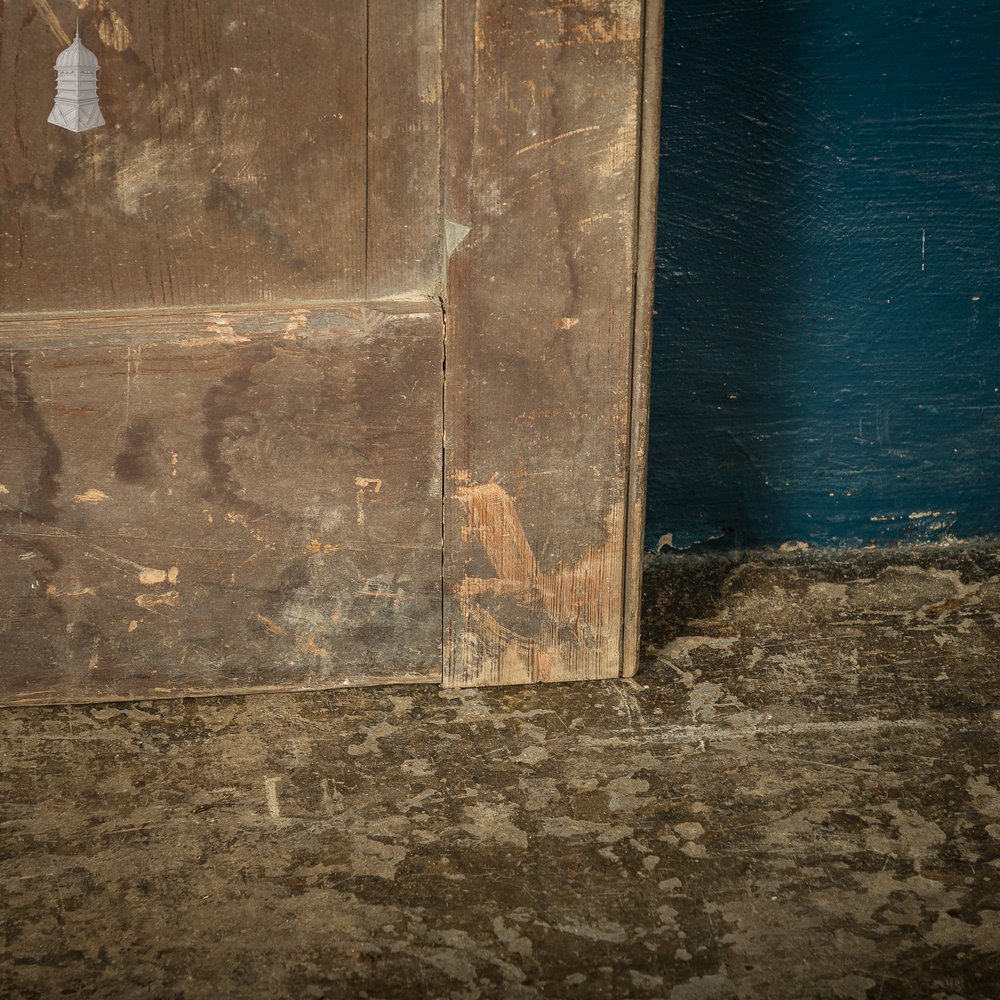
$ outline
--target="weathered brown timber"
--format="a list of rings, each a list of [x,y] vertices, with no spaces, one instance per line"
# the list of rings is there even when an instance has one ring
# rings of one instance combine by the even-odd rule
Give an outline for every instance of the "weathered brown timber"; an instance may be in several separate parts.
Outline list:
[[[248,5],[237,0],[203,5],[183,0],[140,0],[117,11],[104,3],[86,8],[53,0],[12,0],[3,6],[0,87],[9,98],[0,103],[0,309],[13,311],[362,298],[435,292],[440,284],[439,108],[441,0],[422,0],[417,17],[374,0],[370,18],[364,1],[291,0],[279,7]],[[66,43],[79,13],[82,34],[100,58],[99,93],[108,126],[79,136],[46,124],[54,90],[53,58]]]
[[[660,126],[663,28],[664,14],[662,0],[645,4],[643,65],[642,69],[638,191],[636,203],[637,234],[636,249],[636,277],[632,379],[630,394],[630,460],[628,488],[622,676],[634,676],[638,668],[642,577],[648,456],[650,388],[656,236],[656,208],[660,160]]]
[[[442,0],[422,0],[417,4],[388,0],[369,0],[368,142],[367,243],[368,298],[441,294],[443,282],[443,257],[440,178],[441,142]]]
[[[440,677],[440,314],[383,312],[369,308],[189,315],[178,325],[190,334],[123,339],[104,328],[101,346],[87,345],[77,322],[59,347],[19,347],[17,324],[0,325],[7,388],[0,394],[0,700],[11,702],[77,701],[190,694],[224,690],[300,689],[380,681],[435,680]]]
[[[636,256],[637,146],[643,47],[643,4],[638,0],[570,0],[558,4],[520,5],[484,0],[471,13],[463,2],[450,3],[446,26],[447,114],[446,219],[470,230],[449,259],[446,403],[445,534],[445,684],[465,685],[616,676],[622,671],[623,594]]]
[[[5,184],[0,265],[0,307],[10,310],[92,308],[249,302],[302,297],[360,299],[365,293],[365,20],[363,3],[328,5],[305,0],[258,8],[235,2],[202,5],[180,0],[142,0],[106,17],[75,5],[12,0],[5,5],[0,87],[15,100],[2,102],[0,137]],[[81,34],[101,60],[98,91],[108,126],[79,136],[45,124],[54,81],[52,65],[60,48],[59,25],[71,32],[76,12],[81,16]],[[317,74],[317,66],[336,66],[334,71]]]
[[[633,671],[641,541],[660,0],[561,0],[532,5],[460,0],[299,0],[266,10],[239,0],[76,4],[70,0],[11,0],[0,7],[0,84],[10,96],[0,114],[0,702],[60,702],[424,680],[464,685],[618,676]],[[45,124],[54,91],[53,61],[80,14],[83,40],[98,52],[104,128],[78,135]]]

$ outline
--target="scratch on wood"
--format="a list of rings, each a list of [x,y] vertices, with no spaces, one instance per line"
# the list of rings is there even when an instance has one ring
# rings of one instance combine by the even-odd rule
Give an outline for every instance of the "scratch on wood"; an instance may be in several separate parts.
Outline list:
[[[134,348],[130,346],[126,350],[126,381],[125,404],[125,427],[129,426],[131,394],[133,384],[139,375],[141,364],[141,346]]]
[[[581,134],[600,130],[601,126],[596,124],[594,125],[584,126],[565,132],[556,135],[523,147],[517,150],[514,155],[519,156],[531,151],[547,147],[555,143],[570,137]]]
[[[305,639],[299,641],[302,648],[309,652],[322,658],[326,658],[330,656],[330,652],[328,650],[318,646],[316,642],[316,637],[313,632]]]
[[[132,571],[137,571],[141,574],[150,568],[106,549],[91,542],[89,548],[83,551],[84,557],[115,567],[121,572],[128,573]],[[46,533],[61,538],[72,544],[82,545],[81,539],[72,532],[54,525],[48,525]],[[30,558],[34,557],[34,553],[29,553],[24,556]]]
[[[89,550],[84,551],[84,557],[113,566],[120,571],[127,574],[134,570],[142,573],[149,568],[92,543]],[[79,541],[69,532],[61,529],[49,528],[53,533],[72,541]]]
[[[53,33],[65,47],[68,47],[72,41],[70,37],[62,27],[57,17],[46,0],[32,0],[33,4]]]
[[[366,491],[370,491],[374,494],[380,493],[382,486],[382,480],[377,478],[359,477],[354,478],[355,485],[359,487],[357,494],[357,525],[364,526],[366,522],[366,516],[364,506],[364,499]]]
[[[179,607],[181,603],[181,598],[178,591],[169,591],[162,594],[140,594],[135,598],[135,602],[138,606],[148,609],[156,606]]]
[[[410,595],[404,593],[381,590],[373,588],[362,588],[356,591],[358,596],[376,597],[381,598],[397,600],[410,600]]]
[[[46,596],[51,599],[55,599],[65,597],[81,597],[91,595],[95,595],[95,591],[91,587],[86,587],[70,591],[59,590],[55,585],[49,585],[46,589]]]
[[[271,619],[259,613],[254,613],[254,619],[263,625],[267,632],[273,636],[278,637],[283,637],[286,633],[283,628]]]

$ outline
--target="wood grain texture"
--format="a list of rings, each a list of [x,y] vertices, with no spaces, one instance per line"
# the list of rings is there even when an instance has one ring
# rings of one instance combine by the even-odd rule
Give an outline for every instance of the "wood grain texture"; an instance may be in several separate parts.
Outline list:
[[[441,92],[443,45],[442,0],[427,0],[403,4],[395,0],[369,0],[368,110],[367,255],[367,298],[440,294],[443,286],[443,247],[441,175]]]
[[[648,314],[648,288],[635,280],[651,249],[637,240],[638,201],[650,192],[648,169],[641,185],[636,145],[652,111],[642,111],[644,0],[554,0],[538,5],[428,0],[406,7],[379,0],[296,0],[279,11],[228,0],[211,5],[141,0],[119,15],[105,2],[84,10],[83,34],[96,37],[107,129],[77,137],[35,118],[49,49],[61,46],[66,5],[15,0],[5,5],[0,81],[17,85],[0,156],[5,181],[0,226],[0,702],[78,701],[439,679],[458,685],[618,676],[623,670],[622,630],[635,626],[636,518],[642,484],[629,480],[630,462],[642,463],[641,395],[647,345],[634,339],[635,313]]]
[[[231,690],[277,690],[440,678],[440,313],[383,313],[370,309],[286,313],[284,329],[276,333],[255,314],[232,317],[222,337],[106,338],[96,346],[69,324],[59,346],[11,347],[3,352],[4,388],[0,393],[0,702],[41,702],[186,695]]]
[[[465,685],[616,676],[621,670],[635,255],[636,151],[642,46],[642,4],[637,0],[572,0],[527,7],[486,0],[471,15],[460,2],[446,15],[447,219],[471,229],[451,255],[448,276],[445,490],[445,684]]]
[[[108,32],[105,8],[52,1],[48,6],[68,31],[79,13],[82,38],[100,59],[99,95],[108,126],[79,136],[46,124],[54,78],[52,64],[63,43],[31,0],[12,0],[4,5],[0,86],[15,99],[3,106],[0,139],[3,178],[0,307],[6,310],[88,308],[251,302],[302,297],[358,299],[364,297],[365,187],[365,12],[363,3],[316,4],[310,0],[292,0],[279,9],[232,0],[204,5],[181,0],[137,0],[113,15],[118,32]]]
[[[660,160],[660,127],[663,21],[663,0],[646,0],[643,25],[644,51],[641,81],[641,107],[638,181],[636,207],[637,228],[633,358],[630,396],[630,447],[627,519],[622,676],[634,676],[638,668],[640,615],[641,611],[649,424],[649,410],[656,241],[656,215]]]
[[[120,308],[343,299],[437,293],[441,283],[439,154],[440,0],[422,0],[416,15],[374,0],[371,17],[363,0],[293,0],[278,7],[227,0],[205,5],[182,0],[139,0],[118,11],[103,3],[79,10],[76,3],[10,0],[1,8],[0,87],[7,96],[0,108],[0,311]],[[52,65],[79,13],[82,39],[100,58],[99,93],[107,127],[77,135],[47,124],[56,81]]]

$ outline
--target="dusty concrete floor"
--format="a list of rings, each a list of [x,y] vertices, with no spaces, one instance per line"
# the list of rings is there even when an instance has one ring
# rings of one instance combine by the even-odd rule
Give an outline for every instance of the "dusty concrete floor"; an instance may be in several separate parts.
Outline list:
[[[418,687],[330,693],[0,712],[0,916],[4,933],[0,997],[658,997],[687,1000],[745,997],[1000,998],[1000,556],[970,548],[722,559],[660,558],[647,572],[646,661],[638,681],[458,693]]]

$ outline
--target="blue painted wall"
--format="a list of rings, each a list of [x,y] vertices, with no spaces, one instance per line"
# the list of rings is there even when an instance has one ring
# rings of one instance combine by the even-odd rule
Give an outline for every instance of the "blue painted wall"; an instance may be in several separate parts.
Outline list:
[[[674,545],[755,546],[801,539],[814,544],[852,544],[1000,533],[1000,3],[995,0],[667,0],[647,544],[670,534]]]

